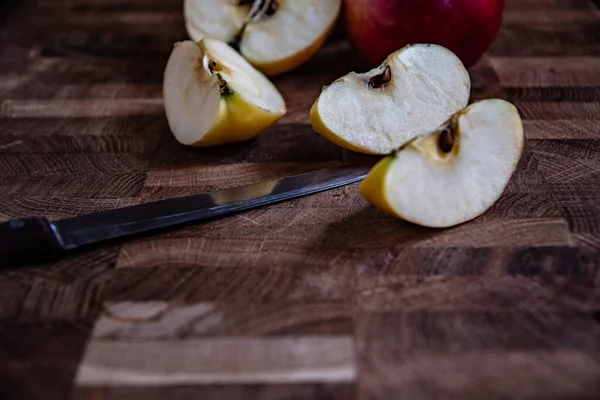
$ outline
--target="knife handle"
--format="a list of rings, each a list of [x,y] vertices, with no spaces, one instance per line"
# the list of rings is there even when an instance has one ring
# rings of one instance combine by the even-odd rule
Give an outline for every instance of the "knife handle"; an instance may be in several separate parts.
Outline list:
[[[25,264],[49,261],[54,260],[59,257],[64,253],[59,237],[52,228],[51,224],[46,218],[38,217],[32,217],[28,218],[18,219],[0,223],[0,270],[18,266]]]

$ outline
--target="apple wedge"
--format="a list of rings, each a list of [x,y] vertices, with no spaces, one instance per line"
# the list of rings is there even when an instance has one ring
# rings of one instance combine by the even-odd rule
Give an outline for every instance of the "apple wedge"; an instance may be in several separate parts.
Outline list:
[[[409,142],[394,155],[385,157],[370,172],[360,187],[360,193],[365,199],[378,208],[392,215],[419,225],[438,228],[448,227],[468,221],[484,213],[500,197],[508,183],[521,157],[524,141],[522,121],[515,106],[503,100],[491,99],[473,103],[453,116],[448,123],[428,135]]]
[[[208,37],[228,43],[242,54],[249,62],[268,76],[276,75],[293,69],[310,59],[321,47],[333,29],[336,20],[340,12],[342,0],[184,0],[184,16],[186,29],[190,37],[195,41]]]
[[[389,154],[413,138],[429,133],[446,121],[448,117],[465,107],[468,103],[470,94],[470,79],[467,71],[459,59],[451,52],[442,46],[423,44],[418,44],[405,47],[390,55],[381,66],[363,74],[352,72],[325,87],[311,108],[310,120],[314,130],[332,142],[353,151],[370,154]]]
[[[195,146],[209,146],[246,140],[255,137],[279,120],[286,112],[284,100],[274,85],[234,50],[224,43],[206,38],[198,42],[186,41],[175,44],[164,72],[163,91],[166,114],[170,128],[175,137],[181,144]]]

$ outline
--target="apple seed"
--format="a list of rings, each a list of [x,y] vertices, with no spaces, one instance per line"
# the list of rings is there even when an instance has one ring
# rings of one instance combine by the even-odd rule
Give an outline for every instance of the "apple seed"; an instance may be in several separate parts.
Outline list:
[[[369,82],[369,86],[372,88],[381,88],[387,86],[387,85],[391,80],[391,70],[390,66],[386,66],[382,74],[376,75],[370,78]]]
[[[455,144],[456,138],[455,134],[451,127],[448,127],[442,131],[439,137],[439,146],[443,153],[449,153],[453,148]]]

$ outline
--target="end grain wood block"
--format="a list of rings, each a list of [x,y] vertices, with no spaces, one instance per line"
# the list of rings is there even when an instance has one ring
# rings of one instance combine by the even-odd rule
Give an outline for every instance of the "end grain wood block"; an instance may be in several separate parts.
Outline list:
[[[596,355],[565,350],[530,352],[523,351],[467,353],[460,355],[432,354],[413,354],[394,359],[385,356],[383,352],[361,358],[362,367],[357,388],[359,398],[367,400],[404,399],[438,399],[441,392],[445,399],[456,400],[467,398],[512,399],[516,396],[531,399],[541,398],[554,400],[565,399],[594,399],[599,390],[600,368]],[[380,359],[371,361],[371,357]]]
[[[505,276],[496,278],[482,277],[463,277],[441,276],[421,277],[397,275],[362,280],[357,292],[357,307],[369,312],[398,311],[443,311],[462,312],[485,311],[501,312],[515,310],[538,312],[553,311],[597,312],[600,308],[600,290],[590,290],[590,284],[581,277],[576,278],[547,276],[538,277],[532,276]],[[593,274],[587,275],[594,280]]]
[[[195,267],[173,268],[174,264],[166,267],[136,268],[117,268],[108,275],[109,281],[104,291],[107,299],[114,300],[158,300],[215,301],[246,304],[269,304],[273,302],[296,301],[342,301],[351,298],[355,282],[355,276],[353,268],[308,265],[298,268],[292,265],[265,266],[257,267],[248,266],[232,267]]]
[[[575,57],[592,55],[596,56],[600,54],[600,44],[598,40],[598,28],[596,24],[584,24],[561,25],[553,24],[529,25],[517,24],[503,26],[488,53],[492,57]]]
[[[541,120],[529,120],[523,121],[525,135],[527,140],[546,139],[594,139],[598,138],[596,130],[598,125],[598,121],[588,120],[555,120],[551,121]]]
[[[33,198],[37,197],[82,198],[116,199],[137,197],[142,191],[146,176],[145,172],[126,174],[109,174],[61,175],[42,175],[22,176],[10,175],[4,177],[0,176],[0,198]]]
[[[506,0],[507,8],[510,9],[522,11],[537,10],[569,10],[567,9],[576,10],[584,10],[590,12],[596,10],[593,3],[587,0]]]
[[[148,116],[144,117],[102,118],[44,118],[6,119],[2,121],[3,127],[2,137],[0,141],[0,153],[15,154],[23,153],[27,154],[40,153],[57,154],[100,153],[150,154],[156,149],[159,139],[168,129],[167,121],[163,116],[157,117]]]
[[[492,57],[488,60],[496,72],[502,87],[509,88],[530,87],[534,88],[571,87],[589,87],[600,86],[600,77],[598,73],[600,69],[600,59],[596,57],[582,56],[580,57],[560,57]],[[594,16],[597,21],[600,16]]]
[[[400,398],[438,398],[439,393],[444,393],[444,398],[457,399],[466,397],[503,399],[514,398],[516,391],[527,398],[588,398],[599,390],[600,366],[597,359],[600,330],[594,315],[578,315],[554,313],[531,313],[519,312],[497,313],[482,312],[460,313],[424,311],[420,312],[398,312],[358,314],[356,321],[356,334],[359,368],[358,396],[365,399],[377,399]]]
[[[373,236],[365,237],[362,233],[324,225],[288,226],[270,233],[264,233],[271,228],[252,227],[235,232],[207,232],[201,237],[179,238],[175,237],[153,238],[125,244],[119,259],[117,268],[180,267],[206,266],[227,267],[247,266],[252,267],[276,267],[282,265],[301,267],[313,266],[319,268],[335,266],[344,267],[368,265],[373,262],[372,253],[378,249],[407,247],[428,248],[434,249],[450,247],[509,247],[535,245],[540,246],[570,246],[574,244],[567,222],[561,218],[542,218],[491,220],[482,220],[446,231],[426,230],[386,217],[390,222],[371,232]],[[414,237],[413,232],[423,232],[421,237]]]
[[[482,247],[478,248],[464,247],[447,247],[435,249],[424,247],[407,247],[384,251],[380,255],[373,254],[374,262],[358,267],[359,281],[374,278],[383,280],[397,276],[401,278],[413,275],[425,277],[430,276],[441,275],[461,277],[466,276],[474,276],[499,278],[508,274],[513,275],[538,276],[565,276],[584,280],[595,277],[597,260],[583,255],[579,248],[570,246],[551,246],[531,248],[515,246],[517,247]]]
[[[77,368],[79,362],[92,328],[92,324],[84,320],[63,321],[18,323],[14,321],[0,322],[0,341],[2,345],[0,349],[0,375],[2,382],[0,389],[0,397],[4,399],[65,398],[69,395]]]
[[[503,20],[507,24],[512,25],[521,24],[525,25],[534,24],[583,24],[596,22],[600,17],[597,10],[593,9],[553,9],[536,8],[531,10],[505,10]],[[583,3],[591,3],[587,1]]]
[[[145,84],[162,85],[164,70],[168,57],[168,51],[164,55],[159,56],[143,55],[139,57],[130,57],[109,58],[88,56],[68,57],[36,57],[27,69],[26,79],[30,81],[49,81],[61,84],[114,84],[118,83],[135,84]]]

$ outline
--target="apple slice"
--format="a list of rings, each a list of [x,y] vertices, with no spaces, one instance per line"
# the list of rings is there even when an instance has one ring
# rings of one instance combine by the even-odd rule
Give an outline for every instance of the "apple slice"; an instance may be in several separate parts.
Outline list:
[[[442,124],[453,114],[467,106],[470,94],[470,79],[467,71],[461,62],[452,52],[438,45],[418,44],[405,47],[390,55],[381,66],[366,73],[360,74],[352,72],[325,87],[311,109],[310,118],[313,129],[334,143],[353,151],[371,154],[388,154],[397,149],[413,138],[430,132]]]
[[[508,183],[521,157],[524,141],[522,122],[517,110],[513,105],[503,100],[493,99],[476,102],[454,115],[448,123],[427,136],[418,138],[407,144],[394,155],[385,157],[374,167],[360,186],[360,194],[378,208],[390,214],[419,225],[438,228],[456,225],[472,219],[482,214],[500,197]]]
[[[274,85],[234,50],[226,44],[206,37],[197,43],[190,41],[176,43],[168,61],[164,74],[163,89],[166,114],[169,125],[176,139],[184,145],[207,146],[246,140],[255,137],[280,119],[286,112],[284,100]]]
[[[184,0],[184,15],[186,28],[189,35],[195,41],[208,37],[229,43],[240,52],[253,65],[267,75],[271,76],[291,70],[304,63],[316,53],[326,40],[333,28],[341,8],[341,0]]]

